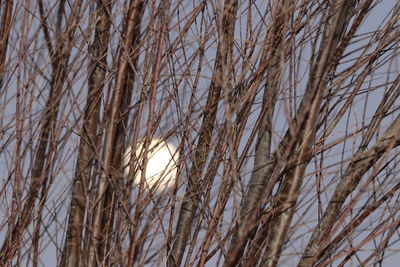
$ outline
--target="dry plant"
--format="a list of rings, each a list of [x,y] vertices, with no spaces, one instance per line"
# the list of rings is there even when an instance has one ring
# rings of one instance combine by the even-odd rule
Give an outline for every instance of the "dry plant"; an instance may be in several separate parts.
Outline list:
[[[225,0],[216,1],[72,0],[2,0],[0,4],[0,170],[0,266],[227,266],[302,266],[393,265],[394,255],[399,252],[400,207],[399,203],[400,87],[399,57],[400,25],[400,3],[396,1],[362,0],[285,0],[251,1]],[[159,189],[146,186],[146,168],[154,139],[172,143],[177,149],[172,156],[176,170],[172,186]],[[128,146],[132,151],[128,164],[124,159]]]

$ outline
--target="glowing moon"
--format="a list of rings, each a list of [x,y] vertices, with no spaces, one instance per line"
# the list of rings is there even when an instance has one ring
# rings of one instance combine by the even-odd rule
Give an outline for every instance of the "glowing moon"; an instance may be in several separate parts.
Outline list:
[[[146,188],[155,188],[160,191],[166,188],[174,185],[173,181],[176,177],[178,156],[176,146],[161,139],[152,139],[148,148],[147,157],[148,158],[145,175]],[[137,169],[133,182],[136,185],[140,184],[141,174],[140,167],[143,162],[143,157],[144,151],[143,146],[143,142],[140,142],[137,147],[135,155],[138,161],[135,165]],[[123,170],[126,177],[129,173],[129,168],[132,147],[129,145],[124,155],[124,166],[128,166]]]

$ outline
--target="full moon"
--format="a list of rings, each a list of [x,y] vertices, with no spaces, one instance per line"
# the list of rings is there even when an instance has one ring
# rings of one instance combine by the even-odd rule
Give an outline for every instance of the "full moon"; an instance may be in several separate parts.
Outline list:
[[[161,139],[152,139],[148,148],[147,157],[148,161],[147,162],[145,177],[146,187],[150,189],[154,188],[159,191],[163,190],[174,185],[173,181],[176,177],[178,156],[176,146]],[[137,146],[135,154],[137,160],[134,165],[137,170],[134,176],[133,184],[137,185],[140,183],[142,172],[139,170],[143,162],[144,149],[142,140]],[[132,146],[128,146],[124,155],[124,166],[128,166],[124,170],[124,175],[128,177],[131,157]]]

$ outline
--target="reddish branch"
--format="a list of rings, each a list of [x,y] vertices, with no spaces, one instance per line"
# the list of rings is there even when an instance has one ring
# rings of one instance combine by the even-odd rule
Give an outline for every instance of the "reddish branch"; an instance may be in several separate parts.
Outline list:
[[[97,134],[98,125],[100,114],[100,106],[106,78],[107,66],[107,57],[109,37],[109,30],[111,23],[111,10],[113,3],[112,1],[99,1],[96,11],[96,28],[93,42],[89,49],[89,54],[92,58],[89,68],[88,89],[87,100],[84,113],[84,118],[80,136],[80,141],[75,170],[75,176],[72,187],[71,205],[68,212],[69,216],[64,253],[61,266],[80,266],[82,263],[82,235],[85,211],[87,210],[87,206],[89,193],[89,184],[92,179],[92,172],[96,155]]]
[[[6,58],[8,47],[8,42],[12,24],[11,25],[12,17],[13,13],[12,13],[14,1],[12,0],[7,0],[5,4],[5,7],[3,11],[3,15],[1,20],[0,37],[0,91],[3,83],[3,77],[6,67]]]
[[[48,51],[50,55],[53,69],[50,85],[50,91],[42,117],[38,143],[31,172],[31,179],[27,195],[21,212],[17,222],[8,232],[0,252],[0,262],[6,262],[12,258],[21,245],[24,233],[32,221],[32,212],[35,207],[39,192],[42,185],[46,183],[49,178],[49,169],[56,146],[56,127],[63,86],[68,73],[68,61],[70,52],[72,47],[66,44],[73,42],[73,33],[79,24],[76,21],[77,15],[75,12],[79,13],[80,1],[76,1],[72,7],[72,13],[67,21],[65,32],[57,32],[58,36],[55,51]],[[48,188],[43,188],[45,195]]]
[[[89,256],[87,266],[96,266],[100,262],[105,262],[109,260],[108,256],[110,248],[109,240],[113,224],[115,193],[112,189],[112,179],[118,179],[113,170],[118,169],[121,164],[121,158],[125,136],[124,130],[127,118],[126,110],[129,105],[133,87],[134,79],[134,68],[137,58],[140,27],[143,15],[144,1],[138,0],[131,0],[126,17],[121,51],[119,56],[117,72],[110,106],[108,122],[104,147],[104,152],[103,159],[101,164],[102,172],[97,190],[97,195],[94,205],[94,213],[91,237],[91,241],[89,247]]]
[[[198,142],[188,179],[188,185],[183,199],[173,243],[172,249],[168,254],[168,266],[180,266],[191,230],[195,214],[202,195],[202,174],[206,159],[210,149],[210,144],[215,121],[222,88],[222,80],[227,73],[225,67],[227,66],[229,56],[232,55],[233,41],[237,8],[237,0],[225,0],[221,28],[219,39],[215,64],[206,104],[203,115],[203,122],[199,134]]]

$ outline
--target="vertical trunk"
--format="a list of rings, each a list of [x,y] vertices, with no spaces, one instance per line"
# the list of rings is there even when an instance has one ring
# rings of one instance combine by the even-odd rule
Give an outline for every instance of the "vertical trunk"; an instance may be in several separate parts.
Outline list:
[[[139,45],[141,24],[145,2],[140,0],[134,11],[133,33],[131,37],[130,44],[131,48],[129,52],[130,59],[130,63],[127,68],[125,84],[123,90],[123,94],[119,108],[119,121],[117,125],[116,133],[113,150],[112,170],[120,170],[116,175],[112,183],[109,184],[105,195],[106,199],[103,214],[102,231],[104,238],[100,246],[100,259],[104,259],[109,253],[111,248],[112,242],[113,225],[115,208],[116,208],[116,200],[115,193],[121,189],[122,181],[117,177],[122,173],[121,166],[122,158],[127,131],[127,124],[132,95],[136,78],[135,73],[135,69],[139,54]]]
[[[8,46],[8,41],[11,28],[11,24],[13,4],[15,2],[12,0],[7,0],[5,4],[5,7],[2,16],[1,20],[0,37],[0,90],[1,90],[3,82],[3,75],[5,71],[6,58]]]
[[[79,11],[81,1],[79,0],[74,2],[72,9],[72,14],[69,18],[66,25],[68,25],[64,33],[58,32],[56,47],[53,51],[50,44],[48,45],[49,49],[48,53],[51,57],[51,64],[53,68],[52,73],[49,96],[47,100],[41,124],[41,129],[39,135],[39,139],[31,173],[31,181],[22,211],[16,224],[8,232],[0,252],[0,262],[6,262],[12,258],[15,252],[20,246],[21,241],[25,231],[32,221],[32,212],[35,207],[40,188],[48,180],[48,169],[55,146],[56,139],[55,132],[57,120],[64,82],[67,76],[67,67],[71,48],[65,44],[72,42],[75,29],[80,25],[75,21],[78,16],[74,13]]]
[[[5,262],[13,256],[15,249],[19,247],[23,235],[26,229],[32,221],[32,210],[34,209],[36,200],[41,186],[48,177],[47,166],[48,155],[52,155],[48,149],[51,138],[53,141],[55,130],[61,96],[62,85],[66,75],[66,58],[60,58],[56,61],[57,67],[53,73],[49,97],[47,101],[45,113],[43,116],[42,124],[39,137],[39,140],[31,173],[31,181],[23,209],[15,226],[8,232],[6,240],[1,249],[0,254],[0,262]]]
[[[294,153],[288,158],[289,170],[285,175],[284,179],[275,201],[273,210],[274,216],[271,221],[271,229],[266,246],[266,250],[261,263],[267,266],[276,266],[278,262],[280,255],[296,206],[309,156],[315,136],[319,113],[326,86],[328,82],[328,76],[333,67],[331,63],[335,61],[336,49],[343,35],[355,5],[355,1],[339,1],[332,4],[329,11],[327,25],[315,65],[306,90],[313,92],[310,98],[306,100],[305,104],[310,107],[303,115],[306,119],[304,125],[296,125],[301,128],[299,136],[293,137],[298,139]],[[304,111],[300,110],[300,113]]]
[[[260,123],[256,145],[254,163],[252,175],[250,179],[249,188],[240,211],[240,218],[232,237],[228,254],[232,256],[226,259],[225,266],[231,266],[235,265],[242,255],[248,239],[249,230],[248,232],[249,221],[254,211],[254,207],[261,199],[261,191],[265,186],[265,177],[269,167],[271,140],[272,120],[274,109],[275,96],[279,86],[282,73],[282,67],[284,63],[285,40],[290,9],[290,1],[285,0],[283,1],[276,1],[274,5],[275,9],[270,20],[271,29],[268,35],[265,37],[262,57],[260,64],[266,64],[265,70],[262,70],[267,74],[260,77],[265,77],[265,83],[262,107],[259,118]]]
[[[56,126],[62,89],[67,73],[67,66],[71,47],[65,45],[72,41],[74,29],[80,24],[75,21],[77,15],[74,14],[69,17],[68,26],[64,33],[59,32],[55,50],[50,49],[51,45],[48,46],[50,51],[48,51],[51,57],[51,62],[53,70],[50,86],[49,96],[47,100],[41,124],[42,124],[39,135],[39,139],[31,174],[31,181],[22,211],[16,224],[8,233],[0,252],[0,262],[6,262],[6,259],[10,259],[14,253],[15,249],[19,247],[19,244],[26,229],[32,221],[32,210],[34,209],[36,200],[41,186],[48,177],[47,168],[50,163],[48,161],[54,147],[49,145],[51,141],[55,142],[56,139],[54,135]],[[72,8],[72,13],[79,12],[80,0],[77,0]]]
[[[200,130],[198,142],[194,158],[188,179],[188,185],[183,199],[171,252],[168,252],[168,266],[180,266],[182,259],[191,231],[192,223],[197,209],[197,205],[201,195],[202,183],[201,178],[206,159],[210,149],[210,145],[211,137],[216,117],[218,104],[221,93],[223,75],[227,75],[224,69],[228,63],[228,57],[232,54],[236,14],[238,6],[238,0],[226,0],[224,5],[221,34],[218,43],[218,47],[215,64],[206,104],[204,111],[203,123]]]
[[[100,113],[100,107],[106,75],[108,46],[109,38],[109,30],[111,23],[110,13],[114,1],[98,1],[98,5],[96,11],[96,21],[97,21],[94,39],[88,53],[92,55],[93,59],[89,67],[88,90],[87,101],[84,113],[84,119],[82,127],[74,180],[72,187],[72,197],[70,206],[66,240],[62,262],[61,266],[80,266],[82,262],[81,254],[83,222],[88,200],[88,190],[89,184],[92,179],[91,175],[94,161],[96,156],[97,132]]]
[[[314,135],[316,119],[322,99],[324,88],[327,82],[327,75],[331,69],[332,64],[336,59],[335,49],[343,33],[352,10],[352,6],[356,2],[346,1],[342,1],[334,4],[331,8],[328,24],[321,47],[317,61],[313,69],[311,77],[304,97],[300,105],[298,114],[294,120],[296,132],[295,134],[289,129],[282,140],[276,152],[269,157],[263,156],[266,157],[261,174],[258,179],[254,176],[260,168],[255,168],[251,180],[249,190],[246,194],[241,214],[242,220],[234,233],[230,249],[232,257],[228,260],[227,265],[233,264],[239,260],[247,243],[249,234],[256,226],[254,223],[260,210],[263,197],[270,192],[277,177],[269,177],[277,174],[282,166],[282,161],[291,154],[291,162],[295,163],[294,159],[302,164],[296,167],[296,179],[286,179],[283,192],[286,193],[280,195],[281,200],[277,206],[282,208],[281,204],[285,203],[291,206],[294,202],[285,198],[297,198],[292,193],[298,192],[302,175],[305,169],[304,158],[308,156],[309,146]],[[278,256],[282,245],[282,240],[286,234],[287,228],[291,220],[291,211],[287,211],[289,216],[279,219],[275,218],[274,222],[266,228],[274,227],[275,230],[270,231],[275,237],[268,240],[267,247],[274,248],[266,250],[265,259],[270,258],[270,252]],[[268,263],[264,260],[264,264],[276,264],[279,257]],[[292,150],[296,151],[296,147],[301,148],[302,152],[298,151],[292,155]],[[278,159],[278,155],[282,155],[282,159]],[[250,255],[255,252],[250,249]],[[259,162],[256,157],[255,163]],[[257,241],[262,243],[262,239]],[[256,246],[252,249],[257,250]]]
[[[89,251],[88,266],[97,266],[99,260],[103,265],[109,252],[109,248],[110,234],[112,230],[113,220],[113,212],[115,197],[113,190],[112,185],[119,183],[115,180],[110,186],[110,179],[119,179],[111,172],[114,167],[119,167],[121,163],[122,147],[125,136],[124,129],[127,117],[122,118],[121,115],[126,112],[120,108],[126,109],[130,100],[131,92],[134,79],[133,72],[133,66],[136,60],[136,56],[138,45],[138,40],[141,21],[143,15],[144,1],[138,0],[131,0],[127,15],[125,19],[124,34],[119,58],[116,79],[109,111],[109,118],[104,148],[104,152],[102,164],[102,173],[100,179],[95,202],[91,241]]]

